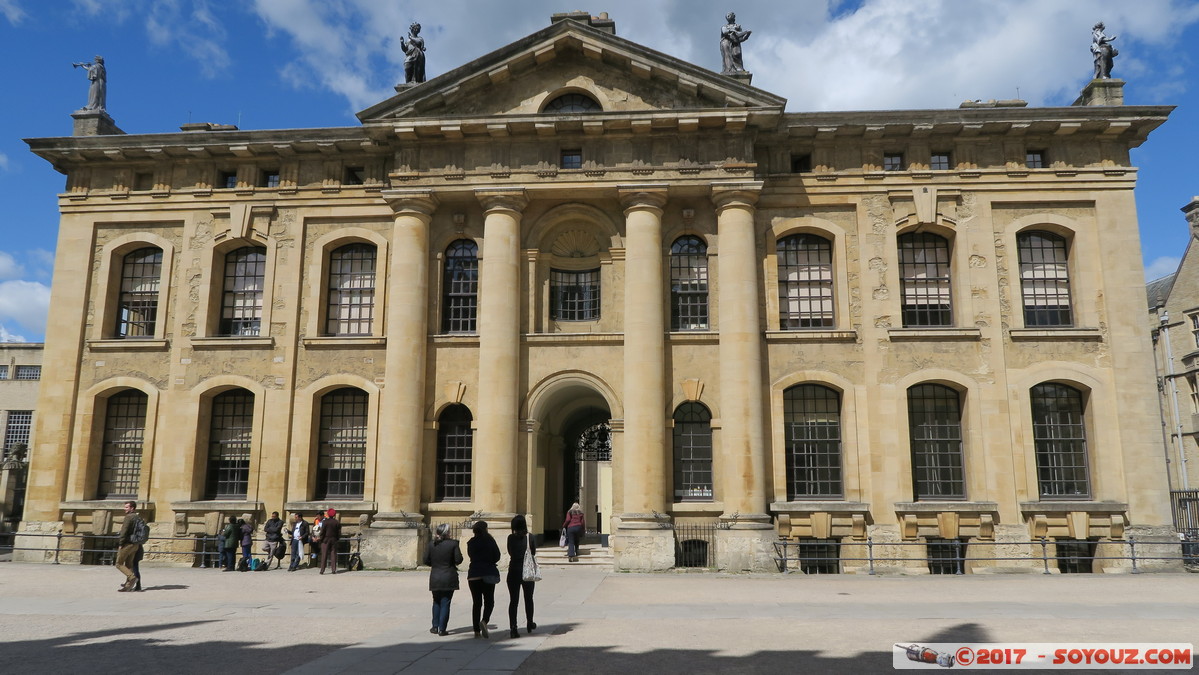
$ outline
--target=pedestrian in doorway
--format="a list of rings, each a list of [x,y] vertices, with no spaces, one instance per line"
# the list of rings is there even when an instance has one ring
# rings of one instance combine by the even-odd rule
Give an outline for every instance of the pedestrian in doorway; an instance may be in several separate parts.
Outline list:
[[[329,565],[331,574],[336,574],[337,560],[337,553],[341,532],[341,523],[336,517],[336,510],[330,507],[326,514],[326,518],[322,521],[320,549],[320,574],[324,574],[326,565]]]
[[[434,537],[424,557],[424,564],[430,566],[429,589],[432,594],[432,626],[429,633],[446,636],[453,594],[459,587],[459,578],[457,566],[464,562],[458,540],[450,538],[450,526],[443,522],[436,527]]]
[[[488,527],[485,521],[480,520],[475,522],[472,528],[474,535],[467,543],[467,553],[470,560],[468,571],[468,585],[472,599],[472,621],[475,637],[489,638],[488,625],[494,606],[494,590],[500,579],[497,563],[500,559],[500,551],[495,540],[488,532]]]
[[[585,517],[579,503],[575,501],[566,514],[562,527],[567,539],[568,557],[568,562],[578,562],[578,545],[585,532]]]
[[[221,546],[220,565],[224,571],[235,571],[236,548],[241,535],[236,516],[229,516],[228,520],[220,535],[222,547]]]
[[[536,549],[529,532],[525,516],[518,514],[512,520],[511,527],[512,531],[507,540],[507,549],[510,559],[506,580],[510,596],[509,611],[510,635],[513,639],[519,637],[517,626],[517,616],[522,590],[524,595],[527,633],[532,633],[537,625],[533,620],[534,614],[534,605],[533,600],[534,582],[523,580],[523,563],[526,551],[535,554]]]

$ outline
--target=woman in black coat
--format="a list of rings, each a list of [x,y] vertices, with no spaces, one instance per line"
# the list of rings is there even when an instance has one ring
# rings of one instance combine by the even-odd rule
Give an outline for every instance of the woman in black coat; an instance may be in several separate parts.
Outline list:
[[[488,625],[494,606],[494,590],[500,579],[497,564],[500,558],[500,551],[494,538],[488,533],[487,522],[480,520],[475,522],[472,528],[474,535],[467,543],[467,553],[470,560],[468,571],[468,585],[472,598],[472,623],[476,637],[489,638]]]
[[[443,523],[437,526],[434,538],[425,554],[424,563],[431,567],[429,585],[433,600],[432,611],[432,626],[429,632],[443,636],[447,635],[447,627],[450,611],[450,606],[454,592],[459,588],[459,580],[457,566],[463,562],[463,558],[458,541],[449,537],[450,525]]]
[[[510,634],[512,638],[520,637],[517,627],[517,615],[522,589],[524,594],[527,632],[532,633],[537,626],[533,620],[534,610],[533,598],[534,582],[523,581],[523,562],[526,550],[535,554],[536,548],[528,531],[526,519],[523,515],[516,515],[512,521],[512,531],[507,540],[507,549],[510,559],[506,581],[510,594],[509,614],[510,622]]]

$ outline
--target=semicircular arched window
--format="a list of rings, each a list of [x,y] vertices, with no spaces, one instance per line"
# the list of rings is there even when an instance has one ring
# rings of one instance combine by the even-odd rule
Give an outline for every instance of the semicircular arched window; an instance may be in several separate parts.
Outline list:
[[[602,112],[603,108],[597,101],[583,94],[577,93],[568,93],[557,97],[548,102],[541,110],[545,113],[579,113]]]

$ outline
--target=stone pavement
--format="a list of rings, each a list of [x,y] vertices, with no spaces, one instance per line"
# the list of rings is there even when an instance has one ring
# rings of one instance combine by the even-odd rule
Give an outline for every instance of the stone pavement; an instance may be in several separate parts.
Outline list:
[[[1199,575],[1190,574],[915,577],[690,574],[622,574],[584,569],[547,569],[535,592],[537,631],[508,638],[506,587],[498,588],[491,640],[472,639],[469,596],[465,587],[454,596],[449,637],[431,636],[427,572],[370,571],[319,576],[314,570],[231,573],[198,569],[144,567],[145,593],[116,593],[121,577],[112,567],[0,563],[0,673],[288,673],[299,675],[342,673],[756,673],[811,672],[862,673],[891,671],[891,644],[917,642],[1199,642]]]

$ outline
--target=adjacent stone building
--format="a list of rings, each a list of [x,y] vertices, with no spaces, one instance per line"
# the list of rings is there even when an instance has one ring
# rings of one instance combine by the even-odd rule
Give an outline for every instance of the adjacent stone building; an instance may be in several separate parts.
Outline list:
[[[567,505],[578,498],[624,570],[672,567],[678,525],[716,522],[715,561],[723,570],[774,569],[772,541],[969,543],[972,554],[1036,555],[1030,537],[1097,541],[1168,530],[1170,519],[1150,341],[1139,313],[1144,290],[1129,151],[1166,119],[1171,107],[1119,105],[1120,81],[1093,82],[1075,107],[1028,108],[1021,102],[973,103],[954,110],[787,113],[784,99],[750,85],[748,75],[719,75],[618,37],[612,20],[559,14],[547,28],[362,111],[357,127],[258,131],[190,124],[180,133],[122,135],[110,121],[79,126],[101,134],[27,141],[66,178],[34,463],[25,530],[108,533],[124,499],[137,499],[158,536],[177,537],[179,551],[225,516],[336,507],[363,542],[367,565],[415,566],[429,523],[481,518],[502,538],[514,513],[528,513],[535,534],[554,533]],[[875,546],[876,556],[913,557],[910,550]]]
[[[23,505],[28,456],[28,451],[32,442],[32,431],[42,367],[43,343],[14,343],[0,342],[0,431],[4,432],[0,440],[0,533],[15,531],[19,523]]]

